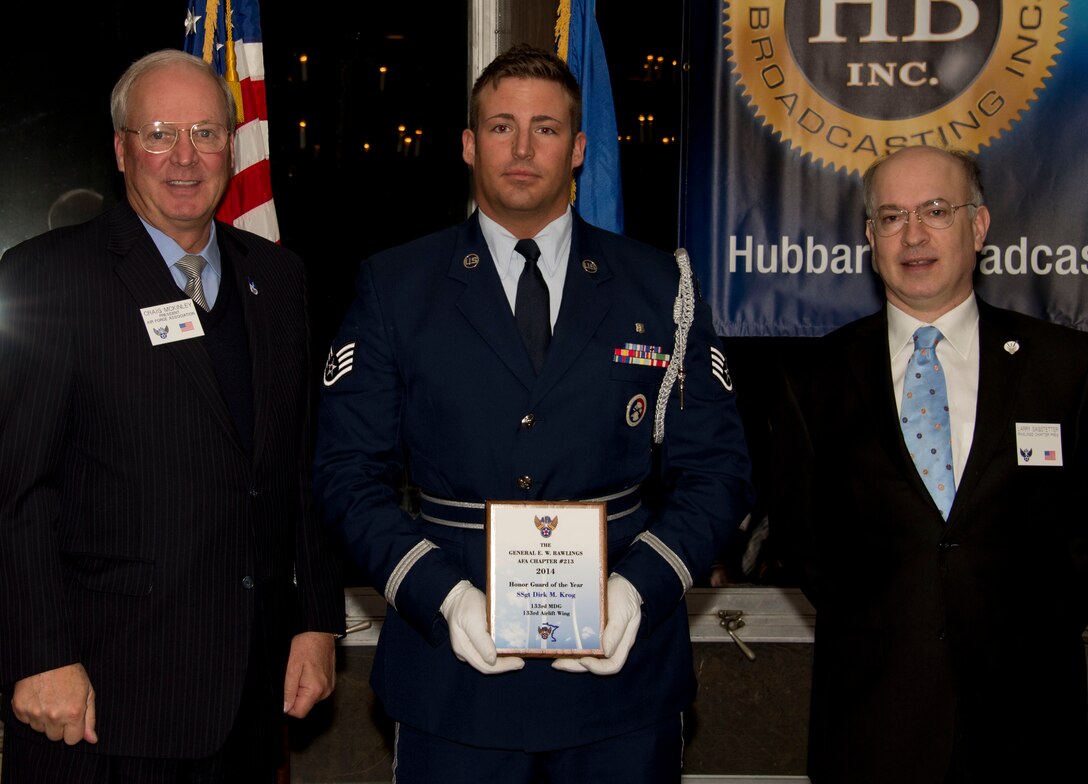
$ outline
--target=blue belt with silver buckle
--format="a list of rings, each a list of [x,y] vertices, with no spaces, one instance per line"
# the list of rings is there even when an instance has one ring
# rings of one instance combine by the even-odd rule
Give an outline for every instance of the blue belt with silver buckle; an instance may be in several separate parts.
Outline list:
[[[486,508],[486,503],[453,500],[437,497],[422,491],[420,495],[420,515],[426,521],[441,525],[459,528],[484,530],[485,526],[483,522]],[[612,521],[630,515],[641,507],[640,485],[636,484],[615,493],[595,498],[579,499],[578,503],[607,503],[607,520]],[[545,500],[528,502],[546,504]]]

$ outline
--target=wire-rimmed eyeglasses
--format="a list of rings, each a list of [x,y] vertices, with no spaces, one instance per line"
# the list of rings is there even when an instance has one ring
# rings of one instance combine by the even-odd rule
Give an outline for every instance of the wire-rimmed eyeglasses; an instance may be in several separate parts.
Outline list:
[[[877,209],[876,214],[868,220],[875,232],[882,237],[894,236],[901,232],[907,224],[912,213],[916,216],[919,222],[933,229],[945,229],[951,226],[954,221],[955,211],[963,207],[978,207],[976,203],[968,203],[953,205],[943,198],[937,198],[925,202],[912,209],[897,208],[892,206],[884,206]]]
[[[143,149],[152,154],[164,154],[173,149],[180,135],[187,131],[194,148],[201,153],[219,153],[226,147],[231,134],[225,125],[209,122],[199,122],[187,127],[182,124],[158,121],[145,124],[138,129],[122,127],[122,131],[138,135]]]

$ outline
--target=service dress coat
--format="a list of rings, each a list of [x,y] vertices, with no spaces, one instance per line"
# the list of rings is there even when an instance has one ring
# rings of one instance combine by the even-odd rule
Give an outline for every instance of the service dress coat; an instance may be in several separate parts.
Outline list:
[[[609,568],[630,580],[644,599],[640,633],[621,672],[608,677],[555,671],[548,660],[530,659],[521,671],[487,677],[454,657],[439,606],[456,583],[465,578],[485,590],[485,532],[415,519],[400,508],[396,484],[406,454],[410,479],[428,495],[460,501],[580,500],[600,497],[653,480],[652,420],[665,368],[613,362],[615,351],[630,343],[674,349],[673,306],[680,276],[672,256],[588,225],[575,214],[571,249],[557,322],[542,370],[536,377],[475,215],[465,223],[373,257],[360,266],[356,298],[332,347],[319,415],[315,486],[329,523],[337,527],[362,571],[387,598],[389,607],[370,681],[392,718],[441,737],[481,747],[537,751],[570,747],[644,727],[681,712],[694,697],[695,682],[683,592],[704,576],[728,536],[749,509],[749,464],[727,368],[705,304],[697,300],[687,351],[682,408],[678,382],[668,406],[660,458],[663,500],[608,524]]]
[[[974,437],[946,523],[911,462],[899,425],[891,378],[886,310],[823,337],[809,355],[815,360],[794,375],[792,421],[778,424],[778,460],[790,485],[780,493],[782,508],[772,519],[789,536],[808,572],[807,591],[817,610],[809,774],[814,783],[943,784],[951,762],[972,781],[1083,781],[1087,743],[1084,631],[1088,616],[1088,334],[978,303],[979,375]],[[1059,456],[1019,454],[1018,424],[1060,425]]]
[[[82,663],[96,692],[98,742],[87,751],[137,757],[201,758],[218,750],[231,727],[243,688],[255,619],[260,616],[272,678],[270,693],[279,694],[290,637],[299,631],[342,631],[343,599],[321,527],[314,521],[309,480],[311,384],[302,264],[295,255],[256,236],[218,223],[218,243],[231,277],[222,281],[241,301],[252,371],[252,451],[244,449],[202,338],[154,345],[140,309],[185,299],[133,209],[123,204],[83,225],[55,230],[10,249],[0,261],[0,674],[6,732],[34,733],[10,711],[10,686],[18,679],[73,663]]]

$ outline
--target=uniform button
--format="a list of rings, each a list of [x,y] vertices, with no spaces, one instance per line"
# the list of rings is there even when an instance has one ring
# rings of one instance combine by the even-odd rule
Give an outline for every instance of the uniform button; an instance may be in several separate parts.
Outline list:
[[[946,639],[946,634],[944,630],[942,630],[938,632],[937,636],[938,640],[942,641]]]
[[[522,418],[520,423],[523,428],[530,429],[536,424],[536,419],[535,414],[529,413]]]
[[[242,583],[243,587],[248,590],[253,588],[254,584],[254,579],[248,575],[243,578]]]
[[[517,479],[517,486],[523,490],[527,490],[531,488],[533,484],[533,479],[529,476],[522,476]]]
[[[259,493],[256,488],[250,488],[249,493],[250,496],[254,498],[258,497]]]

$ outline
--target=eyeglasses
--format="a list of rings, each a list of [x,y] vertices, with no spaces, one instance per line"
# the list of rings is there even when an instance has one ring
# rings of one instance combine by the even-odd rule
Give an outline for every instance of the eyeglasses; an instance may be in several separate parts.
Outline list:
[[[879,236],[886,237],[898,235],[909,222],[909,217],[913,213],[922,224],[935,229],[946,229],[952,225],[956,210],[963,207],[978,207],[973,203],[953,205],[943,198],[938,198],[923,203],[912,210],[898,208],[887,206],[878,209],[875,216],[868,221]]]
[[[204,122],[195,123],[190,127],[178,127],[177,123],[153,122],[141,126],[138,130],[122,127],[122,131],[138,135],[143,149],[152,154],[164,154],[173,149],[180,135],[187,130],[191,142],[196,150],[203,153],[219,153],[226,147],[230,134],[226,127],[218,123]]]

